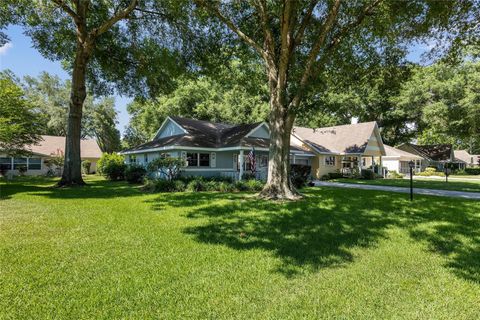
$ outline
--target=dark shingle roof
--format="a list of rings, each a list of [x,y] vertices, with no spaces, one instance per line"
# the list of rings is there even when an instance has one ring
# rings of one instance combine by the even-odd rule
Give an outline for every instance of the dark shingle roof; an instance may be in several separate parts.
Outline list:
[[[123,151],[134,151],[171,146],[180,146],[206,148],[216,148],[241,146],[252,147],[268,147],[268,139],[254,138],[244,137],[253,129],[260,125],[260,123],[234,125],[191,119],[173,116],[169,117],[188,132],[188,133],[153,140],[138,146]]]
[[[451,144],[446,144],[424,145],[417,145],[409,143],[405,143],[405,144],[398,146],[398,149],[403,150],[409,152],[413,152],[427,159],[435,161],[446,161],[451,160],[451,156],[453,151]]]

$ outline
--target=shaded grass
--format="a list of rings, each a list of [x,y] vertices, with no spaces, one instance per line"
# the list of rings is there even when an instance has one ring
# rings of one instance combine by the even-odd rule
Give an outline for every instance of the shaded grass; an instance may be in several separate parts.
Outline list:
[[[434,180],[427,180],[413,179],[414,188],[430,189],[447,190],[457,191],[474,192],[480,192],[480,181],[465,181],[449,180],[449,182],[445,182],[445,180],[438,181]],[[353,179],[343,178],[341,179],[330,180],[333,182],[337,182],[357,184],[379,185],[386,186],[405,187],[410,188],[410,181],[407,179],[379,179],[371,180]]]
[[[480,202],[421,196],[412,204],[399,194],[330,188],[314,188],[303,190],[307,198],[298,202],[276,203],[255,199],[252,194],[240,193],[228,194],[212,193],[143,194],[127,184],[96,179],[84,188],[50,189],[51,181],[26,180],[16,183],[0,184],[0,219],[0,318],[353,318],[456,318],[473,319],[479,317],[480,289]]]

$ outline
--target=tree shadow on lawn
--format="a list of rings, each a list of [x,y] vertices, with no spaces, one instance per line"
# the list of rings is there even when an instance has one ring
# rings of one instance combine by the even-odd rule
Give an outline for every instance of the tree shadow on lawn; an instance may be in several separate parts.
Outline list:
[[[80,187],[74,187],[58,188],[54,186],[56,179],[48,178],[34,178],[28,177],[28,179],[21,179],[0,185],[0,200],[10,199],[13,195],[25,193],[36,196],[41,196],[56,199],[83,199],[104,198],[125,197],[140,196],[144,194],[139,189],[138,185],[130,185],[125,182],[121,181],[95,180],[87,181],[87,185]]]
[[[475,210],[479,210],[480,205],[465,200],[433,197],[418,197],[413,204],[403,195],[382,192],[350,190],[329,188],[313,188],[305,191],[307,198],[297,202],[278,203],[257,199],[247,194],[189,193],[170,194],[152,201],[153,209],[162,210],[170,207],[186,207],[186,217],[198,220],[198,225],[187,228],[183,231],[202,243],[224,245],[237,250],[263,249],[273,253],[282,262],[277,270],[288,277],[308,271],[315,271],[321,268],[338,267],[354,261],[354,248],[364,248],[375,247],[378,241],[387,237],[387,230],[391,227],[398,227],[407,231],[413,239],[426,242],[430,250],[447,258],[447,267],[452,268],[455,274],[469,280],[480,282],[480,261],[479,256],[480,218]]]

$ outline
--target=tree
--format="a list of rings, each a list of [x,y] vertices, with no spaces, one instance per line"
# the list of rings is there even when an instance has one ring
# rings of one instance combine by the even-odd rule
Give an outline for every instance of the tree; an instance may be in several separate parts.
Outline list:
[[[126,1],[101,1],[91,2],[87,0],[70,1],[58,0],[32,2],[28,1],[6,1],[5,12],[10,10],[16,12],[19,18],[16,22],[23,24],[39,50],[45,55],[59,59],[66,58],[71,63],[72,77],[65,151],[65,164],[63,173],[58,185],[83,185],[80,155],[81,121],[84,101],[87,95],[86,86],[86,79],[92,57],[110,43],[111,38],[103,35],[112,30],[118,36],[121,29],[117,22],[128,17],[137,5],[137,0]]]
[[[117,122],[115,121],[117,115],[114,106],[114,98],[105,98],[95,104],[92,117],[92,129],[102,152],[111,153],[121,150],[120,133],[116,127]]]
[[[264,0],[258,0],[250,2],[226,2],[202,0],[195,0],[196,4],[207,11],[230,31],[225,35],[235,34],[237,38],[257,52],[263,61],[266,71],[270,97],[270,114],[269,121],[271,133],[267,184],[260,194],[264,197],[275,199],[294,199],[298,197],[289,180],[289,158],[290,134],[297,114],[302,107],[305,97],[320,93],[312,91],[312,83],[324,81],[324,71],[330,68],[340,68],[356,60],[362,60],[384,42],[406,41],[416,36],[424,35],[433,29],[443,30],[442,25],[449,23],[449,14],[466,15],[465,11],[452,10],[466,4],[453,2],[437,2],[419,1],[406,4],[402,2],[384,2],[380,0],[362,1],[293,1],[271,2]]]
[[[2,75],[0,78],[0,150],[8,155],[27,154],[29,153],[27,146],[36,144],[40,139],[37,130],[39,121],[37,116],[32,107],[25,98],[22,89],[11,79]]]
[[[480,153],[480,91],[480,62],[471,61],[467,60],[458,65],[450,65],[440,62],[427,67],[418,67],[414,70],[412,78],[404,84],[398,96],[394,99],[399,108],[411,110],[416,119],[413,123],[418,134],[418,142],[424,144],[451,143],[457,148],[467,149],[472,153]]]

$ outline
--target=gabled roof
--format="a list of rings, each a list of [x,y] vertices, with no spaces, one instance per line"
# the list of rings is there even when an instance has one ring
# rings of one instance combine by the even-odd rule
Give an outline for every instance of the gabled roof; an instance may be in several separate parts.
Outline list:
[[[447,161],[452,160],[452,156],[453,150],[451,144],[445,144],[423,145],[418,145],[410,143],[404,143],[396,148],[409,152],[414,153],[426,159],[436,161]]]
[[[167,118],[172,120],[186,132],[185,134],[180,134],[153,140],[135,147],[121,151],[124,153],[136,152],[144,150],[165,148],[174,146],[178,147],[207,148],[215,149],[219,148],[246,147],[269,148],[269,139],[248,136],[252,131],[264,123],[260,122],[251,124],[234,125],[222,123],[216,123],[208,121],[191,119],[173,116]],[[304,152],[308,152],[308,150],[298,147],[292,147],[292,149]]]
[[[346,154],[360,154],[365,152],[370,138],[378,128],[375,121],[371,122],[335,126],[311,129],[313,128],[295,127],[294,128],[292,133],[309,145],[319,153]]]
[[[387,145],[384,145],[386,153],[386,157],[396,157],[406,159],[416,160],[420,160],[423,158],[419,156],[418,155],[401,150]]]
[[[478,164],[478,159],[480,159],[480,155],[475,155],[471,154],[466,150],[454,150],[454,156],[456,160],[462,161],[469,164]],[[473,163],[472,162],[472,157],[473,159]]]
[[[61,136],[42,135],[38,145],[31,145],[26,148],[33,153],[39,155],[49,156],[53,154],[63,153],[64,155],[65,149],[65,137]],[[101,158],[102,152],[95,139],[83,139],[80,144],[81,158]]]

